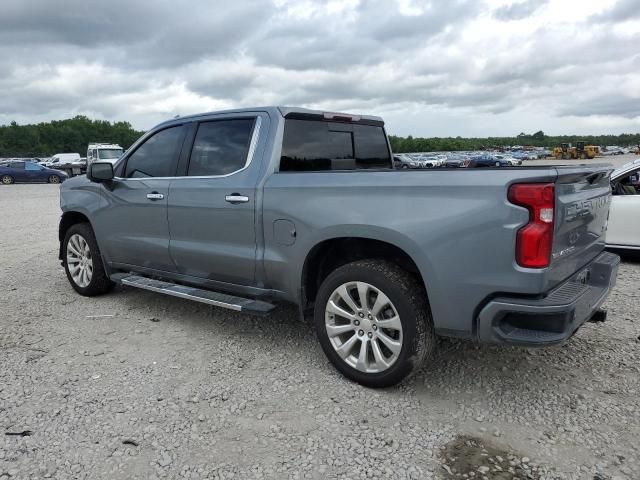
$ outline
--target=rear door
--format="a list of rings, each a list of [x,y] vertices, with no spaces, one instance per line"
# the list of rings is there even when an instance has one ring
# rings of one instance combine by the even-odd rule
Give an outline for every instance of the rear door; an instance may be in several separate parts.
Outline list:
[[[94,224],[103,254],[120,268],[137,267],[170,272],[175,271],[175,266],[169,254],[169,231],[167,217],[167,205],[170,184],[175,177],[179,157],[187,128],[185,124],[168,126],[152,133],[128,155],[122,164],[118,165],[116,172],[118,176],[112,183],[100,185],[106,205],[95,213]]]
[[[204,279],[240,285],[253,285],[255,280],[256,252],[256,220],[257,183],[262,176],[260,159],[254,157],[255,152],[262,152],[264,148],[259,142],[264,142],[269,123],[267,114],[248,113],[244,114],[221,115],[197,123],[192,142],[182,160],[181,175],[170,186],[168,210],[169,229],[171,233],[170,252],[179,273]]]
[[[25,162],[21,161],[14,161],[9,164],[11,170],[10,174],[14,179],[15,182],[30,182],[26,169],[25,171]]]

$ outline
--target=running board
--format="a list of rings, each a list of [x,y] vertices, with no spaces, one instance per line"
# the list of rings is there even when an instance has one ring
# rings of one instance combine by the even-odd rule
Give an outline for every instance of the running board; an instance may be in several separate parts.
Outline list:
[[[149,278],[137,275],[118,273],[110,276],[112,281],[125,285],[180,298],[186,299],[219,307],[228,309],[239,312],[257,315],[265,315],[271,312],[275,307],[275,305],[262,301],[244,298],[226,294],[182,285],[164,281]]]

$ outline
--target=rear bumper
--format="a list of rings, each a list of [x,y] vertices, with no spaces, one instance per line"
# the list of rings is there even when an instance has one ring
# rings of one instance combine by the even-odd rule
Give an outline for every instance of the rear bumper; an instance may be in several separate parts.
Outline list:
[[[608,252],[603,252],[569,279],[549,292],[545,297],[536,299],[512,297],[498,297],[491,300],[483,307],[478,316],[477,333],[479,341],[485,343],[502,343],[529,346],[544,346],[562,343],[572,336],[581,325],[592,317],[605,300],[610,290],[615,284],[620,257]]]

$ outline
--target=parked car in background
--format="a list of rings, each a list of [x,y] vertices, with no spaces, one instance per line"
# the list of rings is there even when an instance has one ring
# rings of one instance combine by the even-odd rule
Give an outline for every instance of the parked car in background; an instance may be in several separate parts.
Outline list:
[[[605,146],[601,151],[602,155],[607,156],[612,156],[621,155],[625,154],[625,152],[621,147],[617,146]]]
[[[444,166],[446,159],[446,155],[442,154],[420,154],[415,157],[420,163],[421,168],[435,168]]]
[[[444,163],[443,167],[448,168],[458,168],[463,167],[465,162],[469,160],[469,156],[462,154],[458,154],[454,153],[448,155]]]
[[[269,314],[278,302],[296,303],[303,318],[312,319],[324,353],[342,374],[369,387],[395,385],[434,354],[437,335],[473,339],[479,342],[539,346],[565,343],[583,323],[594,317],[615,281],[619,258],[603,250],[610,194],[609,166],[597,165],[549,166],[501,169],[423,169],[407,175],[393,168],[392,156],[382,118],[286,107],[263,107],[180,117],[151,128],[118,162],[92,162],[86,176],[74,177],[60,186],[59,257],[71,286],[82,296],[105,294],[116,283],[259,315]],[[591,205],[587,215],[566,215],[583,205]]]
[[[491,155],[494,159],[506,162],[513,166],[518,166],[522,164],[522,160],[520,159],[514,158],[514,157],[501,154],[493,154]]]
[[[35,162],[18,160],[10,161],[0,162],[0,183],[7,185],[15,183],[51,183],[55,184],[60,183],[69,178],[65,173],[57,170],[45,167]]]
[[[606,243],[609,248],[620,249],[640,250],[640,158],[624,165],[613,172],[611,177],[612,195],[606,239]]]
[[[495,167],[499,167],[512,166],[511,162],[507,161],[508,160],[498,158],[492,155],[486,154],[478,155],[471,156],[467,162],[465,162],[463,166],[467,168],[478,168]]]
[[[422,167],[420,161],[406,154],[395,154],[393,158],[395,168],[404,169],[417,169]]]

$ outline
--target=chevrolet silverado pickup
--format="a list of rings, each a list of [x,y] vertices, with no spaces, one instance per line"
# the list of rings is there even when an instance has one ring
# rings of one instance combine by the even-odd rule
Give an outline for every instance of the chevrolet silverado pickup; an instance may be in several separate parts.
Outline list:
[[[396,169],[382,118],[281,107],[269,107],[209,113],[170,120],[145,133],[116,163],[92,161],[86,176],[73,178],[61,185],[60,258],[71,286],[82,296],[105,294],[117,283],[256,315],[268,315],[279,302],[298,304],[302,319],[311,319],[324,352],[337,369],[352,380],[374,388],[396,384],[415,370],[433,353],[438,335],[491,343],[542,346],[564,343],[584,322],[603,316],[600,308],[615,280],[620,258],[604,251],[609,206],[611,168],[606,165],[539,166],[535,167]]]

